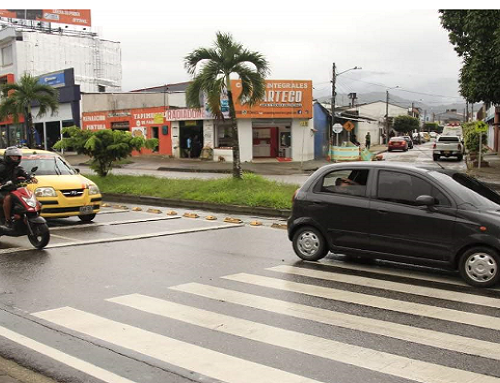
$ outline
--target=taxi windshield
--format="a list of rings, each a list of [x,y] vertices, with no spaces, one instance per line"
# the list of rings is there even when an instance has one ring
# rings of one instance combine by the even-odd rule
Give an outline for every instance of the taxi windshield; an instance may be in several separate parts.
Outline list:
[[[30,172],[33,167],[38,167],[35,173],[37,175],[73,175],[77,174],[75,170],[60,157],[53,155],[39,155],[24,155],[21,162],[21,166],[23,167],[26,172]]]

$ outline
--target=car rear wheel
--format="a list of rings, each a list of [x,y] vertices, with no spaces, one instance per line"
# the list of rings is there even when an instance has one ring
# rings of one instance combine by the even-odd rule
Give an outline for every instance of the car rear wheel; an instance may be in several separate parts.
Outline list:
[[[87,215],[80,215],[78,216],[81,221],[86,222],[91,222],[96,216],[96,214],[91,214]]]
[[[459,162],[463,160],[463,155],[459,155],[458,157],[457,155],[457,158]]]
[[[433,155],[433,159],[434,161],[438,161],[440,157],[439,155]]]
[[[500,279],[500,272],[499,268],[500,264],[500,257],[496,251],[487,247],[475,247],[466,251],[462,256],[460,260],[459,269],[462,278],[469,284],[476,287],[491,287],[498,283]]]
[[[298,257],[304,260],[315,261],[323,258],[327,255],[328,251],[324,237],[317,229],[309,226],[305,226],[298,229],[295,233],[292,241],[294,250]]]

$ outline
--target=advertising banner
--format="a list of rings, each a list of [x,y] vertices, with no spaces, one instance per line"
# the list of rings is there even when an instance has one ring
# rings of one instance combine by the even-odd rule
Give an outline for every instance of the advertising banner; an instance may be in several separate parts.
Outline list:
[[[266,80],[266,91],[264,99],[258,102],[251,107],[247,105],[238,103],[238,98],[242,92],[240,80],[232,80],[231,84],[236,115],[237,118],[293,118],[308,119],[313,118],[312,85],[312,81],[308,80]]]
[[[91,13],[90,9],[30,9],[26,10],[22,9],[0,9],[0,18],[11,18],[28,20],[44,22],[66,24],[85,26],[91,26]]]
[[[358,161],[360,158],[360,151],[359,147],[355,146],[348,146],[344,147],[336,146],[330,146],[330,157],[336,161]]]

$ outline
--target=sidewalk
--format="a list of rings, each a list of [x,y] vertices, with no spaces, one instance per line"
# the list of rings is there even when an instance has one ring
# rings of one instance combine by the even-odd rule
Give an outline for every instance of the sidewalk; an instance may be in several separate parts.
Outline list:
[[[125,165],[120,165],[120,167],[126,169],[167,171],[192,172],[232,173],[232,162],[219,162],[196,159],[178,159],[160,155],[143,155],[129,158],[133,163]],[[280,162],[276,159],[257,159],[252,162],[242,162],[242,169],[245,171],[265,175],[280,175],[309,174],[321,167],[331,163],[324,159],[299,162]],[[65,154],[65,158],[72,166],[76,167],[81,166],[88,161],[88,157],[83,155],[79,155],[70,152]],[[375,145],[370,149],[375,155],[386,150],[386,147],[382,145]]]
[[[483,161],[488,163],[488,167],[482,167],[481,169],[475,168],[468,171],[468,174],[472,175],[496,190],[500,192],[500,155],[494,153],[490,153],[483,156]]]

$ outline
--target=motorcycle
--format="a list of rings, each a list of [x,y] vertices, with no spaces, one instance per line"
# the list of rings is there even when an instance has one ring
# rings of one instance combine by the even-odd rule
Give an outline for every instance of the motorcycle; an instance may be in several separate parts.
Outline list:
[[[27,180],[21,177],[16,179],[16,182],[9,181],[0,187],[0,190],[9,191],[12,197],[12,218],[12,227],[0,226],[0,236],[4,236],[18,237],[27,235],[30,242],[36,249],[41,249],[48,245],[50,238],[49,228],[45,219],[40,216],[42,205],[36,198],[35,194],[26,187],[27,183],[31,182],[34,177],[34,172],[38,169],[35,166],[31,171],[29,180]],[[5,223],[4,211],[0,207],[0,217]]]

